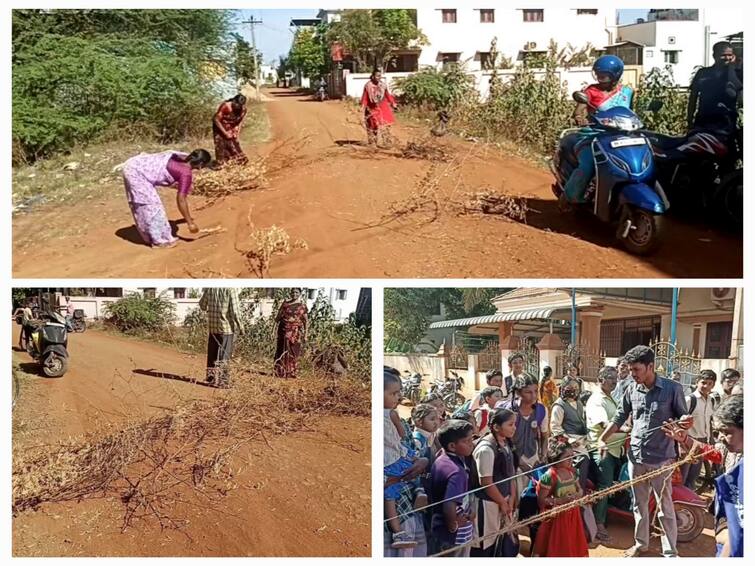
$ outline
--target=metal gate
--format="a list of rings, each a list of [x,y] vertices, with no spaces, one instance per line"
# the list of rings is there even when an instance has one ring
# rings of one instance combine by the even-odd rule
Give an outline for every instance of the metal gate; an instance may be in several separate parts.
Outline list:
[[[468,352],[463,345],[456,344],[450,349],[448,360],[450,369],[462,369],[467,370],[469,366]]]
[[[516,351],[524,356],[524,371],[528,374],[538,378],[539,380],[540,368],[540,358],[539,351],[536,345],[536,338],[525,336],[514,337],[518,342]]]
[[[571,364],[575,364],[578,369],[578,376],[585,381],[597,381],[598,372],[605,366],[605,354],[601,352],[590,351],[581,346],[569,345],[564,351],[557,356],[556,360],[555,377],[559,380],[567,374],[568,368]]]
[[[485,348],[478,353],[479,370],[485,372],[496,369],[500,371],[502,368],[502,357],[498,341],[491,340],[486,344]]]
[[[683,351],[677,348],[676,344],[669,341],[656,341],[649,344],[655,355],[655,370],[657,374],[667,378],[673,378],[674,373],[678,373],[678,381],[685,386],[694,386],[696,377],[701,372],[701,355],[687,351]]]

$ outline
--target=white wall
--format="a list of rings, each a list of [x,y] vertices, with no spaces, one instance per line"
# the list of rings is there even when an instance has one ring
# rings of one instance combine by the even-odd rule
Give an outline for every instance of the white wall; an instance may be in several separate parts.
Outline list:
[[[552,38],[563,48],[569,43],[578,50],[588,43],[600,49],[611,42],[611,31],[614,27],[616,9],[600,9],[597,15],[577,15],[576,9],[558,7],[544,8],[544,22],[524,22],[521,9],[514,7],[503,7],[498,3],[491,2],[489,7],[495,9],[495,23],[481,23],[479,10],[473,7],[443,6],[457,9],[457,23],[443,23],[440,9],[420,7],[417,11],[417,25],[428,38],[428,44],[423,46],[419,59],[419,65],[439,65],[438,52],[461,52],[460,61],[469,60],[469,70],[481,70],[480,60],[474,60],[476,52],[489,52],[491,40],[497,36],[497,50],[503,55],[516,61],[519,52],[527,42],[535,42],[538,49],[547,49]]]
[[[646,73],[655,68],[665,68],[663,50],[679,50],[679,62],[672,66],[675,81],[681,86],[688,86],[696,67],[712,64],[711,47],[718,41],[724,40],[726,36],[743,31],[745,17],[742,10],[732,9],[722,9],[717,7],[712,9],[700,9],[700,21],[662,21],[625,25],[618,28],[617,41],[630,40],[644,45],[644,69]],[[709,37],[706,45],[706,26],[709,26]],[[673,36],[676,40],[671,44],[668,38]]]
[[[340,288],[323,288],[319,289],[334,309],[336,322],[346,322],[351,314],[355,312],[359,297],[360,287],[342,287]],[[104,317],[104,309],[107,304],[118,300],[118,298],[108,297],[70,297],[75,308],[84,310],[87,317],[96,319]],[[166,294],[176,306],[176,324],[182,324],[185,318],[190,312],[198,307],[199,299],[174,299],[172,289],[165,288],[157,288],[157,294],[168,290]],[[260,302],[260,312],[261,316],[267,317],[272,315],[273,303],[272,299],[265,299]],[[126,295],[131,293],[140,292],[141,288],[123,288],[123,294]],[[338,290],[346,291],[346,299],[338,299]],[[315,299],[308,299],[306,302],[309,309],[313,306]]]
[[[343,70],[346,87],[346,95],[356,99],[361,99],[364,88],[370,77],[370,73],[352,73],[347,69]],[[383,78],[387,85],[390,92],[394,93],[394,83],[395,79],[409,76],[413,73],[384,73]]]

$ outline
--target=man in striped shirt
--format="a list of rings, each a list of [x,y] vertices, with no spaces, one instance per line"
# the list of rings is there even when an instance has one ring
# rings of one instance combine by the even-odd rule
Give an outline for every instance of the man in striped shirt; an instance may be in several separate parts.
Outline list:
[[[225,388],[229,387],[229,374],[228,367],[234,347],[235,335],[243,330],[240,302],[237,289],[221,288],[205,288],[199,304],[200,308],[207,313],[209,334],[208,341],[207,368],[206,378],[208,383],[214,383],[216,387]]]

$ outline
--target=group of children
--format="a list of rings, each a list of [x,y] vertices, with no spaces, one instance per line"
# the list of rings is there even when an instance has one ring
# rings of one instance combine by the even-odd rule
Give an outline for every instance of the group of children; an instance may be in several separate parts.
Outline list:
[[[517,521],[581,497],[584,492],[572,463],[575,454],[572,441],[564,434],[549,435],[548,409],[539,401],[543,388],[537,379],[521,372],[506,379],[497,371],[487,375],[488,386],[471,403],[449,416],[441,398],[429,394],[412,410],[413,429],[399,417],[396,409],[400,401],[401,377],[393,368],[384,368],[384,503],[387,552],[393,555],[422,556],[441,554],[448,556],[518,556],[519,541],[516,529],[505,530]],[[530,527],[532,556],[588,556],[587,545],[580,509],[576,507],[540,524]],[[548,467],[539,467],[540,462],[547,462]]]

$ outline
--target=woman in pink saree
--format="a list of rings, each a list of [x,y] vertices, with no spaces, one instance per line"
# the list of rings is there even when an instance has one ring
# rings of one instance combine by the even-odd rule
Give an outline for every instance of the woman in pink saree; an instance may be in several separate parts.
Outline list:
[[[376,145],[379,131],[395,122],[393,112],[397,107],[395,99],[389,91],[386,84],[382,80],[382,75],[380,70],[375,70],[366,84],[364,88],[361,100],[361,105],[364,109],[365,119],[365,123],[368,133],[368,143]]]
[[[174,236],[163,205],[156,187],[177,186],[177,206],[192,233],[197,233],[199,229],[193,219],[188,204],[188,197],[192,188],[192,171],[210,164],[211,155],[205,149],[197,149],[190,154],[174,151],[170,151],[154,154],[140,154],[126,161],[123,168],[123,176],[127,198],[137,230],[146,244],[155,247],[172,247],[179,241]]]

